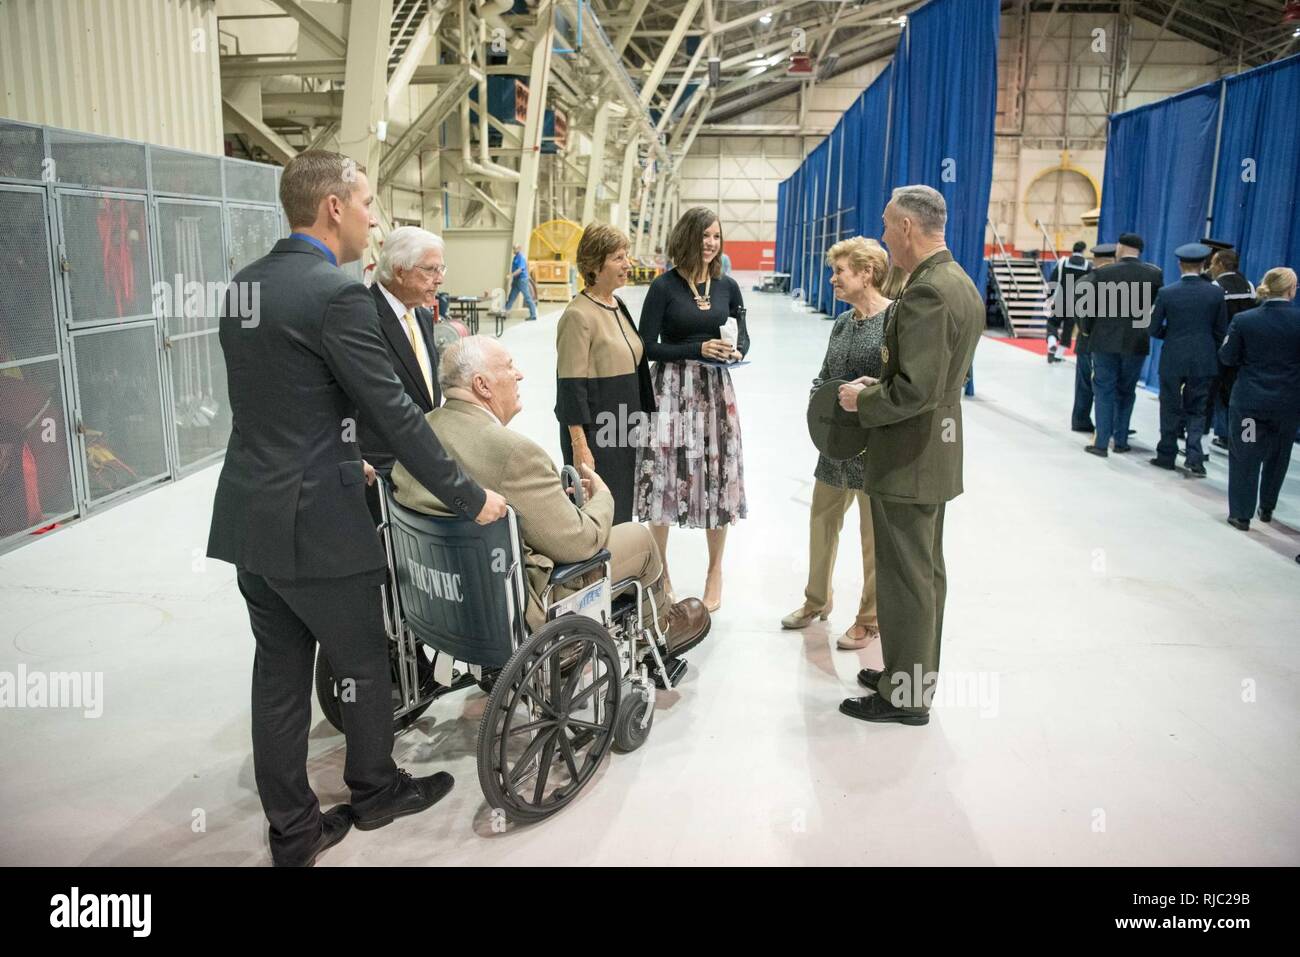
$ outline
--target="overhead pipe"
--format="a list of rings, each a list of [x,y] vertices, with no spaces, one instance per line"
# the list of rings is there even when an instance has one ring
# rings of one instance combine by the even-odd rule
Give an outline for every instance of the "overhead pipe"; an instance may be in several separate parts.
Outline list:
[[[640,95],[614,49],[590,3],[579,4],[577,0],[564,0],[566,8],[572,12],[577,20],[585,17],[584,51],[590,53],[600,67],[613,83],[615,93],[629,109],[629,114],[638,129],[638,137],[645,141],[666,170],[672,169],[672,157],[661,141],[647,106],[641,102]]]
[[[487,89],[486,64],[482,62],[478,80],[478,111],[480,127],[480,150],[483,161],[476,161],[472,155],[471,136],[470,105],[468,97],[461,99],[460,128],[462,173],[499,181],[519,182],[520,176],[517,171],[499,165],[489,159],[486,116],[487,108]],[[468,65],[472,59],[468,46],[469,34],[469,17],[467,0],[460,0],[459,8],[460,26],[460,51],[462,64]],[[486,36],[480,29],[480,51],[484,49]]]

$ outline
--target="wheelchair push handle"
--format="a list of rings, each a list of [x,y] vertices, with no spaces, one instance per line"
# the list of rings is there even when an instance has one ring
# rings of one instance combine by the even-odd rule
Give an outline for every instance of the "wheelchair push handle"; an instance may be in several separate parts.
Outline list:
[[[584,494],[579,472],[573,465],[565,465],[561,470],[561,478],[563,487],[567,489],[572,488],[571,498],[577,507],[581,508],[584,503]]]

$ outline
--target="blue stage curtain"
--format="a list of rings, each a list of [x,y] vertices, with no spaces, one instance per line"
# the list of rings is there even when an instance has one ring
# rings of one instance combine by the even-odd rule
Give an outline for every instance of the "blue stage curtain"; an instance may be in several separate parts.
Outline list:
[[[836,308],[829,285],[829,270],[822,264],[826,249],[839,239],[856,234],[879,238],[882,232],[881,215],[893,186],[921,183],[942,191],[950,209],[947,240],[954,256],[982,290],[985,284],[984,239],[992,171],[999,13],[999,0],[934,0],[910,15],[893,60],[841,118],[832,134],[807,156],[778,199],[779,256],[788,258],[792,290],[801,290],[809,302],[828,312]],[[815,250],[807,249],[810,236]]]
[[[889,194],[886,185],[887,139],[888,135],[890,95],[894,68],[891,64],[868,86],[855,105],[859,115],[860,141],[858,156],[855,204],[857,216],[856,234],[879,239],[883,233],[882,213]]]
[[[1213,158],[1219,111],[1220,83],[1216,81],[1161,101],[1111,116],[1098,227],[1099,242],[1115,242],[1120,234],[1134,231],[1146,242],[1142,259],[1163,267],[1166,282],[1176,281],[1179,272],[1174,250],[1177,246],[1203,237],[1213,171]],[[1160,340],[1152,340],[1150,356],[1140,378],[1149,389],[1158,389]]]
[[[944,195],[948,208],[947,242],[955,258],[982,291],[986,284],[984,245],[992,172],[997,89],[997,64],[1000,16],[999,0],[937,0],[910,14],[893,65],[894,79],[888,179],[890,186],[921,184],[932,186]]]
[[[1224,116],[1214,201],[1212,236],[1235,244],[1240,254],[1243,274],[1256,283],[1268,269],[1278,266],[1300,267],[1300,224],[1295,207],[1300,198],[1300,175],[1297,164],[1300,153],[1300,126],[1294,113],[1300,100],[1300,54],[1232,77],[1226,78]]]
[[[788,179],[778,184],[777,197],[777,209],[776,236],[774,246],[774,272],[788,272],[788,242],[787,231],[789,216],[788,196],[790,183]]]

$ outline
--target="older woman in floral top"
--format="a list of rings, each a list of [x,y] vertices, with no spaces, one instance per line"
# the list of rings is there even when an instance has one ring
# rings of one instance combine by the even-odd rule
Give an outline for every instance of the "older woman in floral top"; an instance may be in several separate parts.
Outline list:
[[[816,618],[827,619],[832,605],[832,578],[843,519],[852,502],[857,501],[861,534],[862,590],[855,623],[837,642],[841,649],[859,649],[879,637],[876,612],[874,545],[870,504],[864,491],[863,455],[844,461],[834,461],[822,455],[815,468],[810,523],[810,565],[804,603],[781,621],[786,629],[803,628]],[[852,380],[864,375],[879,377],[882,367],[881,352],[885,322],[892,302],[879,291],[889,271],[888,255],[878,242],[858,236],[837,243],[826,253],[836,297],[852,306],[836,319],[814,389],[829,379]]]

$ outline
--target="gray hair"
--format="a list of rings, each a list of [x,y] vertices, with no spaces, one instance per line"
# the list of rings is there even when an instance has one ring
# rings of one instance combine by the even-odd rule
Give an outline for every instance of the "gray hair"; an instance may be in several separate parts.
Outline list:
[[[495,339],[480,334],[462,338],[441,350],[438,368],[438,382],[442,389],[458,388],[469,389],[474,375],[486,373],[490,355],[486,347],[491,343],[496,343]]]
[[[942,236],[946,225],[947,215],[946,202],[940,192],[926,185],[909,185],[896,188],[892,191],[891,200],[912,219],[923,233]]]
[[[419,264],[429,250],[433,249],[442,250],[444,246],[443,240],[438,236],[422,228],[414,226],[402,226],[395,229],[386,237],[376,265],[376,279],[383,284],[390,283],[394,278],[394,271],[399,268],[405,271],[409,271]]]

